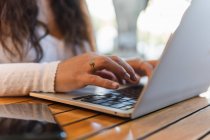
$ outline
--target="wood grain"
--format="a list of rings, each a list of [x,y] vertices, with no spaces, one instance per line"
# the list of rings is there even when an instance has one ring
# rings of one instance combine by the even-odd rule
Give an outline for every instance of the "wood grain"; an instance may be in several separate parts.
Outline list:
[[[206,98],[196,97],[197,98],[190,99],[172,106],[153,113],[135,120],[129,122],[124,124],[105,131],[94,136],[89,138],[91,140],[104,139],[104,140],[108,137],[122,139],[135,139],[140,138],[153,132],[162,128],[167,125],[176,121],[206,106],[209,104],[207,99]]]
[[[171,137],[169,138],[172,140],[178,140],[183,139],[188,140],[193,139],[197,139],[204,135],[205,134],[210,130],[210,107],[208,107],[192,115],[187,118],[180,121],[173,125],[172,125],[166,129],[163,130],[149,137],[150,140],[154,140],[162,138],[162,139]]]
[[[206,134],[210,132],[210,109],[208,99],[198,97],[182,102],[161,110],[139,118],[134,120],[127,121],[121,118],[103,114],[96,112],[71,106],[44,100],[28,97],[14,97],[12,98],[0,98],[0,104],[27,103],[42,103],[47,104],[57,120],[62,127],[67,132],[68,136],[67,140],[76,139],[88,139],[93,140],[102,139],[138,139],[143,137],[151,140],[155,139],[195,139],[203,137]],[[210,135],[206,135],[202,140],[210,140]]]
[[[48,105],[54,104],[54,102],[42,99],[31,98],[33,99],[25,102],[26,103],[31,103],[40,104],[40,103]]]
[[[0,104],[9,104],[22,102],[32,100],[32,98],[28,97],[1,97],[0,100]]]
[[[58,121],[60,125],[64,125],[75,122],[76,121],[77,121],[91,117],[96,115],[96,113],[95,112],[91,112],[91,111],[76,109],[78,110],[74,110],[67,112],[62,113],[55,115],[56,120]]]
[[[101,130],[105,129],[109,127],[111,127],[125,121],[124,119],[121,119],[117,117],[102,115],[101,115],[81,121],[77,123],[72,124],[65,127],[64,128],[68,135],[68,140],[75,139],[80,139],[84,138],[85,140],[85,137],[94,133]]]
[[[54,115],[62,112],[70,111],[74,109],[74,107],[68,105],[58,104],[52,104],[54,105],[50,105],[49,108],[52,112]]]

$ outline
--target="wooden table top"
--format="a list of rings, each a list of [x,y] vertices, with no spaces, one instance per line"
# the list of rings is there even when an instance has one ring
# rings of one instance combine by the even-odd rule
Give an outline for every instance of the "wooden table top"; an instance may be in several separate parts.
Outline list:
[[[47,104],[55,117],[59,123],[68,135],[68,140],[75,139],[103,140],[111,139],[119,140],[146,139],[186,139],[199,139],[210,140],[210,112],[209,99],[202,97],[196,97],[171,106],[139,118],[133,120],[125,119],[88,110],[72,106],[57,103],[45,100],[38,99],[29,97],[17,97],[13,98],[0,98],[0,104],[25,103],[42,103]]]

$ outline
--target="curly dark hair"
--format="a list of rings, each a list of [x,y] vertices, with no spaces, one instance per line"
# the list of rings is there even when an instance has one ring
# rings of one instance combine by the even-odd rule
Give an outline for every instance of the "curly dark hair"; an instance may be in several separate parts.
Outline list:
[[[8,52],[12,56],[18,57],[22,60],[24,56],[24,50],[27,50],[31,48],[34,48],[36,52],[36,57],[35,62],[39,62],[43,56],[43,51],[40,44],[40,40],[46,36],[49,33],[46,25],[37,20],[38,12],[37,0],[0,0],[0,43],[2,44],[3,50]],[[94,42],[90,20],[86,5],[85,0],[49,0],[52,11],[55,17],[55,22],[57,26],[59,31],[64,37],[65,42],[74,44],[76,46],[82,46],[85,44],[82,42],[87,41],[90,45],[92,50],[94,50]],[[43,26],[46,30],[45,35],[39,36],[36,30],[36,26]],[[14,48],[11,48],[7,43],[9,37],[14,45]],[[25,43],[29,44],[31,45],[25,45]]]

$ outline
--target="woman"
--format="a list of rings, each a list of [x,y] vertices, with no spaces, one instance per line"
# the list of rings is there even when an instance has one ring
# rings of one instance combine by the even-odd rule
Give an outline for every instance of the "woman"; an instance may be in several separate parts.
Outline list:
[[[84,87],[88,85],[94,85],[112,89],[117,89],[120,83],[124,81],[132,83],[137,83],[139,80],[139,76],[146,75],[144,74],[150,75],[156,62],[144,62],[138,59],[124,61],[118,57],[114,56],[105,56],[94,53],[94,43],[91,25],[86,4],[85,4],[84,0],[6,0],[0,0],[0,73],[0,96],[18,96],[27,95],[31,91],[54,92],[62,92],[69,91]]]

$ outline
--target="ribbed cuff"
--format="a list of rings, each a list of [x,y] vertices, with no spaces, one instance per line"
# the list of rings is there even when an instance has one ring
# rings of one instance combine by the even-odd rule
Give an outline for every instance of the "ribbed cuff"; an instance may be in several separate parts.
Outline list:
[[[42,86],[42,92],[55,92],[55,80],[58,64],[61,62],[59,61],[55,61],[57,62],[53,62],[46,64],[46,68],[45,66],[43,73],[42,77],[43,75]]]

